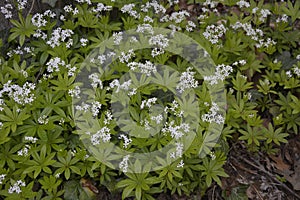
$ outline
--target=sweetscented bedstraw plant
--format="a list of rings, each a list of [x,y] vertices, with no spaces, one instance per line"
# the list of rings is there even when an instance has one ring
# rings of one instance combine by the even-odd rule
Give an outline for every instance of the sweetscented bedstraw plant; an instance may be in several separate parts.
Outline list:
[[[121,192],[123,199],[130,197],[137,199],[155,199],[159,193],[194,195],[196,191],[201,191],[199,195],[204,195],[206,190],[213,184],[221,185],[221,178],[228,176],[223,170],[229,145],[243,140],[250,151],[272,153],[289,138],[299,133],[300,121],[300,58],[299,43],[300,33],[298,25],[300,17],[300,1],[279,1],[272,3],[241,0],[229,0],[217,1],[205,0],[187,1],[187,5],[194,4],[200,8],[196,14],[177,1],[119,1],[77,0],[59,10],[49,10],[24,16],[23,11],[31,7],[26,0],[8,1],[0,9],[3,19],[10,20],[12,27],[7,38],[2,38],[2,48],[0,59],[0,198],[11,199],[90,199],[80,185],[81,177],[93,180],[98,188],[104,186],[113,193]],[[155,162],[164,167],[150,171],[140,169],[141,173],[130,173],[132,165],[142,169],[141,163],[131,163],[132,157],[128,155],[117,155],[119,170],[106,165],[87,149],[82,136],[95,145],[111,143],[128,152],[150,152],[164,148],[169,142],[174,141],[174,148],[167,152],[170,160],[157,158]],[[206,76],[202,76],[187,59],[165,50],[173,44],[170,38],[178,33],[183,33],[203,46],[203,58],[211,57],[216,67]],[[115,113],[111,111],[113,96],[124,93],[130,98],[129,107],[130,118],[143,128],[135,132],[129,127],[127,132],[118,128]],[[91,90],[82,90],[83,82],[75,81],[83,68],[82,64],[93,50],[110,38],[114,41],[105,45],[112,50],[127,39],[128,46],[119,52],[100,49],[97,55],[89,60],[88,66],[100,66],[111,61],[110,68],[91,72],[86,76]],[[187,89],[194,97],[185,102],[178,100],[164,87],[157,85],[137,87],[141,76],[146,80],[162,70],[164,65],[170,66],[158,80],[162,83],[169,83],[182,96]],[[184,142],[179,140],[195,128],[181,120],[193,111],[198,106],[199,128],[195,138],[187,149]],[[88,130],[81,134],[75,122],[81,114],[98,120],[95,129]],[[225,83],[227,105],[217,105],[208,88],[216,87],[221,83]],[[148,41],[154,48],[135,50],[131,47],[140,43],[138,34],[152,35]],[[207,133],[211,124],[225,124],[218,142],[215,135]],[[145,138],[135,136],[160,126],[162,131]],[[81,95],[93,94],[95,99],[73,106],[72,102],[80,102]],[[123,80],[122,76],[129,72],[142,74],[135,79]],[[171,29],[170,34],[154,34],[157,27]],[[124,31],[134,29],[137,34],[128,39]],[[239,12],[223,12],[218,4],[229,10],[235,7]],[[184,49],[190,57],[198,49]],[[110,158],[108,147],[100,156]],[[218,113],[226,107],[226,117]],[[178,40],[178,47],[185,42]],[[18,12],[18,18],[10,19]],[[184,104],[188,108],[183,111]]]

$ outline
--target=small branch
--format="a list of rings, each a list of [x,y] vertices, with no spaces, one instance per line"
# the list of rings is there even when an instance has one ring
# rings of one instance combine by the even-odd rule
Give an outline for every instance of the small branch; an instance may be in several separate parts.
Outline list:
[[[32,0],[31,6],[27,14],[28,16],[32,11],[33,7],[35,3],[35,0]]]
[[[292,194],[299,199],[300,199],[300,196],[297,194],[287,186],[281,182],[275,177],[274,176],[274,175],[264,169],[261,165],[256,162],[258,161],[254,161],[252,162],[247,159],[243,157],[242,159],[248,164],[257,169],[268,175],[273,180],[278,184],[283,187],[283,188],[287,190]],[[258,166],[252,163],[254,162],[259,165],[260,166]]]

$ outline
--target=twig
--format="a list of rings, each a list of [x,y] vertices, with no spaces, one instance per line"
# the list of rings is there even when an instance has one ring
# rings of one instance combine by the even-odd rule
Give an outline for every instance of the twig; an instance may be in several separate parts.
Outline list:
[[[32,10],[35,3],[35,0],[32,0],[31,6],[27,14],[28,16],[30,14]]]
[[[256,185],[254,185],[246,180],[246,178],[240,174],[234,165],[229,162],[229,163],[231,166],[242,179],[245,183],[250,184],[250,187],[254,188],[255,191],[261,200],[263,200],[263,198],[255,186]],[[244,169],[246,168],[242,169],[242,170],[246,170]],[[233,158],[234,160],[236,159],[234,158]],[[240,167],[239,165],[238,167]]]
[[[264,169],[261,165],[256,162],[258,161],[254,161],[257,165],[253,164],[253,162],[252,162],[247,159],[243,157],[242,159],[248,164],[257,169],[268,175],[270,178],[281,186],[285,189],[289,191],[291,193],[296,197],[299,199],[300,199],[300,196],[297,194],[292,190],[284,184],[277,179],[274,175]],[[258,164],[260,166],[257,166]]]

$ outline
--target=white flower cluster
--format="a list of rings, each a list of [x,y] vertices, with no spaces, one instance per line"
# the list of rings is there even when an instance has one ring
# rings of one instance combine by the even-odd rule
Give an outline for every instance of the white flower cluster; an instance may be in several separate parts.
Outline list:
[[[175,144],[176,148],[175,152],[171,152],[170,154],[170,158],[173,158],[174,159],[182,157],[183,153],[183,149],[184,151],[183,147],[184,147],[183,143],[179,142],[176,142]]]
[[[296,66],[292,68],[293,74],[294,74],[298,77],[300,77],[300,68]],[[290,79],[292,77],[292,73],[290,70],[286,72],[286,73]]]
[[[156,72],[157,70],[155,65],[149,61],[144,62],[146,63],[134,62],[132,62],[128,63],[128,67],[130,67],[130,69],[134,71],[135,70],[137,69],[142,73],[146,74],[148,76],[152,75],[150,74]]]
[[[128,168],[128,163],[130,155],[126,155],[123,159],[119,164],[119,168],[125,173],[127,172]]]
[[[259,42],[254,45],[258,48],[264,47],[267,48],[271,45],[271,46],[276,45],[276,42],[270,38],[267,38],[266,42],[264,39],[261,39],[258,41]]]
[[[21,181],[23,180],[19,180],[15,183],[14,184],[14,185],[9,188],[8,191],[9,194],[16,193],[18,194],[22,192],[21,188],[19,187],[21,186],[25,187],[26,186],[25,182]]]
[[[42,40],[46,40],[47,38],[47,34],[42,31],[43,30],[37,29],[33,35],[33,36],[37,38],[41,38]]]
[[[123,145],[124,148],[127,148],[128,146],[132,141],[133,140],[129,138],[124,134],[122,134],[117,138],[122,139],[124,140]]]
[[[108,11],[112,10],[112,6],[106,6],[102,3],[98,3],[97,6],[97,8],[93,8],[92,11],[98,13],[102,12],[103,11]]]
[[[145,107],[145,106],[149,108],[158,100],[156,99],[158,98],[154,97],[152,98],[151,98],[147,100],[143,100],[141,104],[140,109],[144,109]]]
[[[120,84],[119,80],[116,79],[114,80],[110,83],[108,88],[106,89],[109,90],[113,88],[117,87],[116,91],[114,92],[118,93],[120,90],[120,89],[128,91],[126,90],[129,90],[129,88],[131,84],[131,80],[129,80],[125,82],[122,84]]]
[[[171,102],[171,107],[166,106],[164,109],[164,111],[166,114],[170,111],[168,110],[172,111],[169,113],[172,114],[178,117],[182,117],[184,112],[184,111],[181,110],[177,101],[175,100],[173,100],[172,104]]]
[[[91,109],[93,116],[94,117],[95,117],[99,114],[102,104],[99,103],[101,102],[95,101],[91,103],[93,104],[92,105]]]
[[[135,56],[135,54],[133,50],[134,49],[129,49],[127,55],[125,52],[121,52],[121,56],[119,56],[119,59],[121,63],[125,63],[126,62],[127,63],[131,58]]]
[[[33,143],[36,143],[38,139],[39,138],[37,138],[30,136],[25,136],[24,140],[25,138],[25,141],[29,141]]]
[[[96,73],[92,73],[94,74],[89,75],[89,77],[88,77],[92,83],[91,84],[92,87],[95,88],[100,87],[98,88],[103,89],[103,84],[99,77]]]
[[[285,14],[282,15],[282,16],[276,19],[276,23],[284,22],[287,23],[288,21],[288,16]]]
[[[18,10],[21,10],[25,8],[28,2],[26,1],[28,0],[17,0]]]
[[[213,25],[215,24],[208,26],[207,25],[205,32],[204,31],[203,36],[213,44],[214,44],[218,43],[219,39],[220,38],[226,33],[226,29],[223,24],[217,25]]]
[[[188,21],[188,24],[186,25],[186,29],[189,33],[190,32],[194,30],[195,27],[196,29],[196,24],[192,21]]]
[[[51,58],[46,64],[47,68],[47,72],[49,73],[58,72],[60,71],[60,67],[66,67],[64,68],[68,69],[68,76],[73,76],[75,75],[76,67],[71,67],[71,65],[69,64],[66,65],[65,61],[64,61],[60,58],[58,57],[54,57],[56,58]]]
[[[0,131],[2,129],[3,125],[2,121],[1,123],[0,121]],[[0,105],[2,105],[1,102]],[[1,110],[0,109],[0,111],[1,111]]]
[[[29,48],[31,47],[25,47],[22,49],[19,45],[18,47],[7,52],[7,56],[12,57],[14,55],[24,55],[25,53],[29,53],[27,54],[31,53],[31,55],[35,55],[33,53],[34,48],[33,47]]]
[[[116,54],[117,53],[111,52],[107,53],[106,55],[102,54],[97,56],[99,57],[95,58],[91,58],[90,61],[92,63],[96,63],[98,62],[100,64],[104,64],[104,62],[110,58],[114,57]]]
[[[231,66],[223,64],[219,65],[216,66],[216,70],[214,74],[215,75],[208,76],[204,76],[204,80],[207,81],[209,81],[210,85],[212,85],[217,84],[219,80],[223,81],[227,77],[228,77],[233,70],[233,68]]]
[[[81,92],[81,91],[79,86],[75,86],[74,89],[70,89],[69,88],[68,93],[71,97],[80,98],[80,96],[79,96]]]
[[[146,4],[141,6],[141,11],[144,12],[149,12],[149,9],[153,8],[154,9],[154,13],[158,14],[159,13],[165,13],[166,11],[166,9],[155,0],[150,1],[152,2],[147,2]]]
[[[111,137],[110,133],[110,129],[105,126],[106,127],[101,128],[101,129],[91,136],[91,141],[93,145],[97,145],[100,144],[101,139],[104,143],[105,143],[110,141]]]
[[[11,19],[12,17],[12,12],[13,8],[11,4],[5,4],[5,6],[0,8],[1,9],[1,13],[3,14],[6,19]]]
[[[164,36],[165,35],[159,34],[155,36],[151,36],[149,40],[149,44],[155,46],[155,47],[152,51],[151,55],[153,56],[151,57],[155,57],[156,56],[164,53],[164,48],[168,47],[169,45],[169,39]]]
[[[3,184],[3,182],[5,179],[6,174],[1,174],[0,177],[0,184]]]
[[[264,22],[267,17],[267,16],[273,14],[269,11],[271,10],[265,9],[261,9],[260,11],[260,15],[261,15],[259,19],[261,22]]]
[[[244,0],[240,0],[240,1],[236,3],[239,7],[239,8],[243,8],[244,7],[249,8],[250,7],[250,3]]]
[[[114,32],[112,36],[114,40],[114,44],[119,45],[121,42],[123,38],[123,32],[115,32],[115,34]]]
[[[87,45],[88,41],[89,40],[85,38],[81,38],[80,41],[82,47],[83,45],[83,47]]]
[[[180,160],[180,161],[177,166],[179,168],[183,168],[184,167],[184,163],[183,160]]]
[[[164,128],[162,130],[163,133],[169,132],[172,138],[176,138],[174,139],[178,140],[182,137],[183,137],[184,134],[189,132],[190,128],[188,124],[184,123],[182,123],[179,125],[175,125],[175,122],[173,121],[169,122],[166,122]]]
[[[179,3],[179,0],[168,0],[168,1],[170,5],[170,6],[175,5]]]
[[[208,122],[210,123],[214,122],[218,124],[220,124],[224,123],[224,119],[222,115],[220,114],[218,114],[219,109],[218,105],[214,102],[212,102],[212,105],[207,114],[203,114],[202,117],[201,117],[204,122]]]
[[[111,120],[112,122],[113,116],[110,111],[106,111],[105,116],[106,116],[104,120],[104,124],[106,125],[110,123]]]
[[[86,4],[90,5],[92,4],[91,0],[75,0],[79,3],[88,3]]]
[[[252,39],[256,41],[258,41],[260,36],[261,38],[263,35],[263,31],[259,29],[253,29],[251,24],[250,23],[246,23],[236,22],[235,24],[231,26],[234,30],[236,30],[240,28],[241,28],[245,31],[247,36],[251,36],[251,40]]]
[[[73,40],[70,38],[74,32],[72,30],[68,29],[65,30],[59,27],[53,31],[52,34],[51,38],[47,41],[47,44],[51,46],[53,48],[61,45],[61,42],[67,42],[66,45],[67,48],[71,48],[69,47],[73,44]]]
[[[162,22],[167,22],[172,21],[176,23],[177,24],[181,23],[182,21],[187,20],[185,19],[191,15],[186,11],[184,9],[183,11],[173,12],[172,13],[169,17],[169,15],[166,15],[159,20]]]
[[[153,23],[153,19],[147,15],[147,16],[144,17],[143,22],[148,23],[146,22]]]
[[[153,27],[149,24],[143,23],[145,24],[139,24],[136,30],[136,32],[140,33],[144,33],[149,32],[147,33],[153,34],[154,32],[154,31]]]
[[[156,122],[156,124],[160,124],[162,122],[163,118],[162,114],[160,114],[156,116],[151,116],[151,120]]]
[[[235,62],[231,65],[237,66],[239,64],[243,66],[244,65],[247,63],[245,60],[240,60]]]
[[[73,9],[72,5],[68,5],[64,6],[64,11],[67,13],[73,13],[71,14],[76,15],[80,12],[79,11],[77,8]]]
[[[184,92],[185,89],[196,88],[198,85],[198,81],[196,81],[194,77],[195,73],[195,72],[190,71],[193,69],[190,67],[186,69],[188,70],[184,72],[183,72],[180,77],[180,81],[176,87],[177,91],[178,89],[180,93]]]
[[[49,10],[46,10],[43,14],[41,13],[37,13],[34,15],[33,16],[31,20],[32,24],[38,28],[44,27],[46,26],[48,21],[44,18],[46,17],[55,18],[56,16],[56,15],[53,11]]]
[[[94,101],[90,104],[82,103],[82,105],[76,105],[75,109],[79,111],[81,111],[86,112],[91,111],[93,116],[95,117],[99,114],[102,104],[98,103],[100,102]]]
[[[28,156],[28,154],[30,147],[29,145],[25,145],[25,147],[17,152],[17,155],[20,156]]]
[[[217,6],[218,2],[210,0],[206,0],[203,4],[203,5],[211,8],[215,8]]]
[[[44,124],[48,124],[49,120],[47,116],[48,115],[43,115],[38,118],[38,123],[42,125]]]
[[[7,95],[11,98],[17,103],[22,105],[29,104],[33,102],[35,98],[33,93],[31,92],[34,91],[36,86],[34,85],[36,84],[27,82],[21,87],[18,85],[10,83],[13,81],[9,80],[6,84],[3,85],[3,89],[0,92],[0,104],[1,102],[1,98],[3,95],[3,93],[7,93]]]
[[[137,19],[140,18],[140,14],[135,10],[133,10],[135,6],[135,4],[131,3],[133,4],[128,4],[124,5],[121,9],[122,13],[127,13],[131,16]]]

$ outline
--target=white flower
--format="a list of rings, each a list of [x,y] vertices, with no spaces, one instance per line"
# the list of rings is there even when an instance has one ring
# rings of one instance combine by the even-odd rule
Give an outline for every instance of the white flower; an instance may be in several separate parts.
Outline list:
[[[221,65],[217,65],[216,68],[216,73],[215,71],[214,75],[208,76],[204,76],[204,80],[207,81],[209,81],[210,85],[213,85],[218,83],[218,79],[219,80],[223,81],[226,77],[228,77],[233,70],[231,66],[222,64]],[[242,63],[244,63],[243,61]]]
[[[121,52],[121,56],[119,56],[119,59],[121,63],[125,63],[126,62],[127,63],[131,58],[135,56],[135,54],[133,50],[134,49],[130,49],[127,54],[125,52]]]
[[[18,194],[22,192],[21,188],[19,187],[21,186],[25,187],[26,186],[25,182],[24,182],[20,180],[17,181],[17,182],[8,189],[8,192],[9,194],[16,193]]]
[[[86,46],[88,41],[88,39],[82,38],[80,40],[81,46]]]
[[[137,19],[140,18],[140,14],[135,10],[132,9],[135,7],[135,4],[131,3],[133,4],[128,4],[124,5],[121,9],[122,13],[127,13],[131,16]]]
[[[49,120],[47,117],[47,115],[43,115],[38,118],[38,123],[41,124],[48,124]]]
[[[97,6],[97,8],[93,8],[92,11],[98,13],[102,12],[103,11],[108,11],[112,10],[112,6],[106,6],[102,3],[98,3]]]
[[[163,129],[162,130],[163,133],[169,132],[172,138],[176,138],[174,139],[178,140],[183,137],[184,134],[189,132],[189,130],[190,128],[188,124],[184,123],[183,123],[179,125],[175,125],[174,121],[172,121],[169,123],[166,122],[166,123]]]
[[[183,160],[180,160],[180,161],[177,166],[179,168],[183,168],[184,164]]]
[[[119,136],[119,139],[123,139],[124,140],[123,147],[125,148],[129,147],[128,146],[132,141],[132,139],[128,138],[126,135],[122,134]]]
[[[213,44],[214,44],[218,43],[219,39],[220,38],[225,34],[226,30],[226,29],[223,24],[219,24],[221,25],[213,25],[207,26],[205,32],[204,31],[203,36],[207,39]]]
[[[188,70],[187,71],[182,73],[180,77],[180,81],[178,85],[176,87],[177,91],[178,89],[181,94],[184,90],[192,88],[196,88],[198,85],[198,81],[196,81],[194,77],[195,73],[195,72],[190,71],[193,69],[190,67],[186,69]]]
[[[143,33],[147,32],[151,34],[155,33],[154,32],[154,31],[153,27],[149,24],[138,24],[138,26],[136,30],[138,33]]]
[[[25,136],[25,141],[29,141],[33,143],[37,143],[35,142],[39,139],[31,136]]]
[[[246,8],[250,7],[250,3],[243,0],[240,0],[240,1],[236,3],[239,7],[240,8],[246,7]]]
[[[121,42],[123,38],[123,32],[116,32],[118,33],[113,33],[113,36],[112,36],[114,40],[114,44],[119,45]]]
[[[203,114],[202,117],[201,117],[204,122],[208,122],[210,123],[214,122],[218,124],[221,124],[225,122],[224,117],[220,114],[218,114],[219,108],[217,104],[213,102],[212,101],[212,106],[207,114]]]
[[[70,89],[69,88],[68,93],[71,97],[80,98],[80,96],[79,96],[81,92],[81,91],[79,86],[75,86],[74,89]]]
[[[47,41],[47,44],[51,46],[53,48],[57,46],[60,46],[61,42],[67,42],[66,46],[69,47],[72,45],[72,39],[70,38],[74,33],[73,31],[69,29],[65,29],[65,30],[59,27],[53,31],[50,40]]]
[[[146,24],[147,22],[152,23],[153,23],[153,19],[151,17],[147,16],[145,16],[143,20]]]
[[[151,120],[156,121],[156,124],[160,124],[162,122],[163,118],[163,117],[161,114],[157,116],[151,116]]]
[[[29,104],[33,102],[35,98],[34,94],[32,93],[35,89],[36,85],[33,83],[26,82],[21,88],[20,86],[15,84],[11,84],[12,81],[10,80],[5,84],[4,83],[3,88],[0,92],[1,95],[0,96],[4,93],[5,93],[17,103],[22,105]]]
[[[12,10],[13,8],[11,4],[6,4],[5,6],[0,8],[1,9],[1,13],[5,16],[6,19],[8,19],[12,18]]]
[[[43,15],[39,13],[37,13],[32,17],[31,21],[33,25],[39,28],[45,26],[46,26],[47,22],[43,17]]]
[[[98,102],[97,101],[93,101],[95,102],[92,102],[92,105],[91,110],[94,118],[95,117],[99,114],[99,113],[102,105]]]
[[[140,108],[143,109],[146,105],[149,109],[157,100],[157,99],[158,98],[155,97],[151,98],[147,100],[143,100],[141,105]]]
[[[3,184],[3,180],[5,180],[5,178],[6,174],[1,174],[0,177],[0,184]]]
[[[132,80],[129,80],[125,82],[122,84],[120,84],[119,80],[116,79],[112,81],[107,89],[107,90],[117,87],[116,91],[115,92],[117,93],[121,90],[119,89],[125,90],[129,90],[129,88],[131,84]]]
[[[128,67],[132,70],[133,70],[133,71],[137,69],[142,73],[146,74],[148,76],[152,75],[150,74],[156,72],[157,70],[155,65],[149,61],[144,62],[146,63],[142,63],[132,62],[128,63]]]
[[[128,163],[130,155],[125,155],[127,156],[123,157],[123,160],[119,163],[119,167],[125,174],[127,172],[128,168]]]
[[[91,136],[91,141],[93,145],[97,145],[100,144],[100,140],[105,143],[110,141],[111,137],[110,133],[110,129],[105,126],[106,127],[101,128],[101,129]]]
[[[60,66],[65,66],[65,62],[58,57],[54,57],[56,58],[51,58],[46,64],[47,68],[47,72],[51,73],[55,71],[55,72],[59,72],[60,68]]]
[[[103,84],[102,82],[96,73],[94,73],[90,75],[89,76],[88,78],[92,81],[91,86],[94,88],[100,87],[98,88],[103,89]]]
[[[161,48],[165,48],[169,46],[169,39],[164,36],[165,35],[159,34],[158,35],[152,36],[150,37],[149,42],[150,45],[154,45],[159,47]]]

